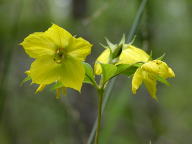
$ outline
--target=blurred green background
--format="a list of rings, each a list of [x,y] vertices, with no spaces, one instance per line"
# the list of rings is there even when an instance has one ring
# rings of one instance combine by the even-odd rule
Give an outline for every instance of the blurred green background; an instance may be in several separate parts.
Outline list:
[[[104,37],[108,38],[114,43],[119,41],[124,33],[127,36],[138,8],[141,0],[0,0],[0,107],[0,144],[86,144],[87,139],[91,130],[97,114],[97,98],[95,94],[96,91],[89,85],[84,85],[81,94],[72,90],[68,90],[68,95],[60,100],[55,100],[55,93],[48,89],[38,94],[34,94],[36,86],[29,83],[19,86],[25,76],[24,71],[29,69],[32,60],[25,54],[23,49],[18,45],[28,34],[40,31],[44,31],[54,23],[59,25],[71,32],[74,35],[81,36],[93,43],[92,54],[88,57],[87,61],[93,65],[94,61],[98,55],[103,49],[98,43],[105,43]],[[158,95],[159,102],[152,100],[143,86],[134,97],[131,93],[131,80],[121,75],[116,82],[111,97],[104,113],[103,122],[104,123],[101,136],[101,144],[192,144],[192,77],[191,72],[192,68],[191,64],[192,58],[192,0],[149,0],[148,2],[136,35],[135,45],[144,49],[149,52],[152,50],[154,58],[166,53],[166,61],[174,70],[177,78],[169,80],[172,85],[169,87],[158,83]]]

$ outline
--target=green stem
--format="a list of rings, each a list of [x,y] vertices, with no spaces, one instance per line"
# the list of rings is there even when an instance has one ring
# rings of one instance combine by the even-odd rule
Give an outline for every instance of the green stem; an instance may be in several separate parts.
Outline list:
[[[147,2],[149,0],[142,0],[142,1],[138,10],[134,19],[133,24],[132,23],[131,29],[129,33],[128,40],[127,38],[127,43],[129,43],[133,38],[137,30],[138,26],[140,23],[142,16],[144,10]],[[102,112],[103,112],[106,105],[110,97],[111,92],[113,88],[116,78],[113,78],[109,84],[109,86],[106,90],[106,95],[105,95],[103,104],[102,108]],[[93,140],[94,136],[97,126],[97,122],[95,121],[93,128],[88,139],[88,140],[87,144],[91,144]]]
[[[103,88],[99,89],[98,90],[98,100],[99,98],[98,103],[98,113],[97,126],[95,140],[95,144],[99,144],[99,138],[101,125],[102,111],[103,96],[104,92]]]

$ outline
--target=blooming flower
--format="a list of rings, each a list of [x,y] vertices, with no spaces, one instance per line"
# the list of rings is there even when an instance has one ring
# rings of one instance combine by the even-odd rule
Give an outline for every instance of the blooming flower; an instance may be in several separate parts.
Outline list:
[[[27,36],[21,44],[27,54],[31,57],[35,59],[31,65],[30,69],[28,73],[32,79],[32,83],[38,84],[40,85],[36,92],[43,90],[46,85],[56,82],[62,83],[63,87],[68,87],[80,91],[84,77],[85,73],[84,68],[82,62],[85,60],[86,56],[90,54],[91,48],[92,45],[87,41],[80,37],[80,38],[73,37],[71,34],[64,29],[54,24],[45,32],[36,32]]]
[[[139,62],[143,63],[143,65],[137,69],[133,76],[132,83],[132,92],[135,94],[137,90],[140,86],[143,82],[144,83],[151,96],[156,99],[156,81],[162,78],[163,79],[172,78],[170,77],[175,77],[175,75],[172,69],[164,62],[160,60],[150,60],[150,56],[144,51],[141,49],[137,48],[132,45],[126,44],[124,47],[123,52],[122,50],[120,57],[119,55],[119,60],[117,64],[134,64]]]

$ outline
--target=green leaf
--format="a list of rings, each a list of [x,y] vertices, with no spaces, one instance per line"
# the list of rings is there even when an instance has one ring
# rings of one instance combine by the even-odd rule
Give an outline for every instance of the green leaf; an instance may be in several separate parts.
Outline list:
[[[101,43],[98,44],[101,46],[105,49],[109,48],[109,47]]]
[[[105,39],[109,47],[113,49],[116,45],[111,42],[106,38]]]
[[[152,53],[152,52],[151,50],[149,57],[148,61],[149,59],[149,61],[153,60]]]
[[[49,89],[54,90],[55,90],[59,88],[64,87],[63,83],[59,82],[57,82]]]
[[[32,77],[28,76],[21,82],[20,86],[21,84],[21,87],[24,83],[32,79],[30,78]]]
[[[133,75],[131,74],[135,74],[134,73],[137,69],[138,68],[144,63],[136,63],[132,65],[128,64],[121,64],[117,65],[117,68],[116,75],[120,74],[124,74],[128,76]]]
[[[129,76],[130,76],[136,72],[134,71],[138,70],[136,69],[142,66],[144,64],[142,63],[136,63],[132,65],[126,64],[121,64],[117,66],[117,70],[118,68],[117,73],[118,74],[123,74]]]
[[[134,35],[132,40],[130,40],[132,41],[128,43],[132,45],[134,42],[136,38],[136,35]]]
[[[125,35],[124,33],[119,43],[119,45],[121,45],[125,44]]]
[[[156,59],[159,60],[163,60],[164,59],[166,54],[164,53],[163,55]]]
[[[121,73],[123,74],[129,77],[129,76],[133,75],[138,68],[139,67],[132,66],[128,68],[124,71]]]
[[[128,68],[133,65],[128,64],[119,64],[118,66],[117,64],[117,68],[116,75],[117,75],[128,69]]]
[[[93,72],[93,70],[91,66],[92,65],[87,64],[89,63],[84,62],[83,63],[85,70],[85,74],[84,83],[87,83],[95,85],[96,84],[95,79]]]
[[[154,75],[155,78],[162,83],[168,86],[170,86],[170,83],[165,79],[164,78],[157,75]]]
[[[139,62],[134,64],[131,66],[137,67],[137,68],[142,66],[144,63],[143,62]]]
[[[109,80],[116,74],[117,68],[115,65],[111,64],[101,64],[103,77],[103,82],[105,83]]]

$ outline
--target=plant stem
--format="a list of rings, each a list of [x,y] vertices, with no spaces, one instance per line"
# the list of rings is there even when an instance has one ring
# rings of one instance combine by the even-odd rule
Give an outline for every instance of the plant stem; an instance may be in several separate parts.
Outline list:
[[[95,140],[95,144],[99,144],[99,139],[101,124],[102,112],[102,108],[103,98],[104,92],[103,88],[99,89],[98,90],[98,100],[99,98],[98,103],[98,113],[97,126]]]
[[[138,26],[140,23],[142,16],[144,10],[147,2],[149,0],[142,0],[142,1],[138,10],[134,19],[133,23],[131,27],[131,29],[128,36],[127,43],[129,43],[133,38],[137,30]],[[103,112],[106,105],[110,97],[111,92],[115,82],[116,78],[113,78],[109,84],[108,90],[107,88],[106,90],[106,94],[104,98],[103,106],[102,107],[102,112]],[[87,144],[91,144],[93,140],[97,125],[98,121],[97,123],[96,120],[93,126],[92,130],[88,139],[88,140]]]

